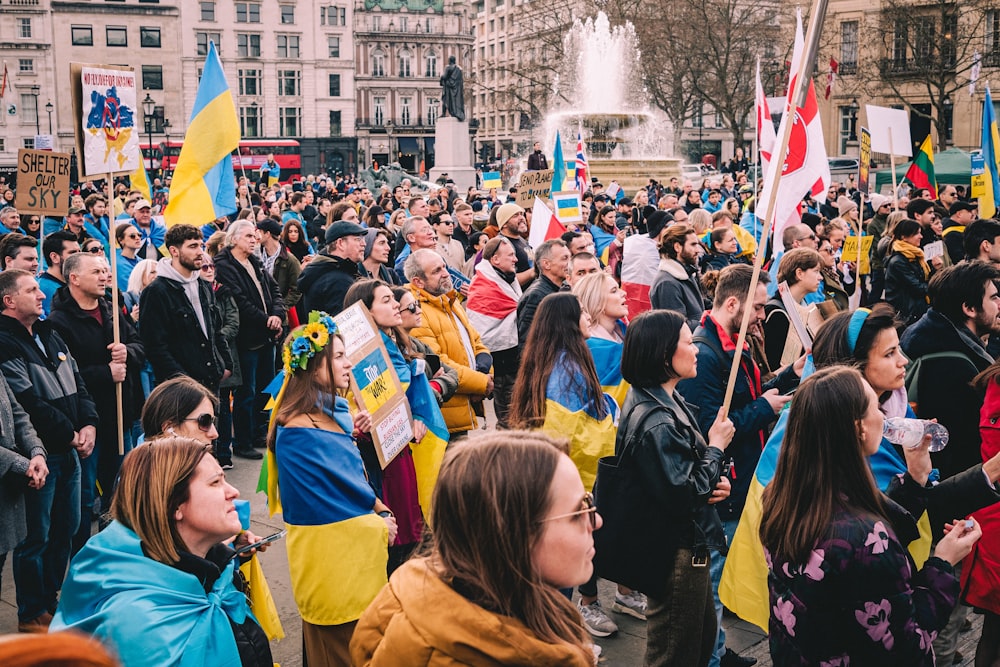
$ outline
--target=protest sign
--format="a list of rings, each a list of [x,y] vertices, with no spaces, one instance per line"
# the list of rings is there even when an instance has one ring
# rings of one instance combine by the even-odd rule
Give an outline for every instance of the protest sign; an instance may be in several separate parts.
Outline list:
[[[126,174],[135,171],[141,163],[139,143],[141,129],[136,123],[142,112],[137,106],[136,76],[133,68],[104,65],[90,65],[71,63],[71,81],[76,139],[83,177],[100,177],[109,174]]]
[[[785,308],[786,314],[796,334],[805,350],[810,350],[812,346],[812,340],[807,328],[800,315],[799,306],[791,294],[787,281],[782,281],[778,287],[780,297]]]
[[[517,195],[515,203],[522,208],[527,209],[533,205],[535,196],[544,201],[550,197],[553,169],[541,170],[521,172],[517,188]]]
[[[978,200],[986,195],[985,159],[981,153],[975,153],[971,155],[971,198]]]
[[[70,204],[70,175],[71,155],[40,150],[18,149],[18,168],[15,206],[21,211],[61,217],[66,215]]]
[[[379,331],[367,308],[359,302],[333,317],[345,342],[345,354],[352,364],[350,375],[350,387],[359,408],[370,413],[373,425],[371,433],[379,462],[383,469],[404,449],[413,437],[410,407]]]
[[[858,185],[858,190],[865,195],[869,194],[870,180],[871,150],[871,134],[866,127],[860,127],[860,134],[859,174]]]
[[[864,275],[870,273],[870,251],[874,236],[864,236],[861,241],[860,270],[860,274]],[[855,261],[858,256],[859,249],[857,236],[849,236],[845,239],[841,254],[842,261]]]
[[[871,105],[866,105],[866,110],[871,136],[871,151],[885,153],[895,156],[902,156],[911,157],[913,148],[910,136],[909,119],[906,111],[902,109],[896,109]]]
[[[557,220],[565,226],[569,223],[582,222],[582,217],[579,191],[573,190],[574,191],[552,192],[552,199],[555,206],[555,212]]]
[[[484,189],[501,188],[502,184],[501,176],[500,172],[485,172],[482,174],[483,186]]]

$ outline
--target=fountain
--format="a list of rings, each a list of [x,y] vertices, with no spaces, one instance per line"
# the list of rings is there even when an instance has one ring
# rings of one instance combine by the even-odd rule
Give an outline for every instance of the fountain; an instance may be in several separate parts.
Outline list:
[[[613,179],[629,192],[646,185],[649,177],[661,180],[680,175],[680,159],[663,157],[669,154],[670,123],[661,112],[649,108],[634,28],[629,24],[612,28],[606,14],[600,11],[594,19],[576,20],[564,38],[564,66],[554,84],[545,124],[545,134],[551,152],[556,130],[561,133],[564,156],[570,160],[574,157],[577,131],[582,133],[591,174],[606,185]]]

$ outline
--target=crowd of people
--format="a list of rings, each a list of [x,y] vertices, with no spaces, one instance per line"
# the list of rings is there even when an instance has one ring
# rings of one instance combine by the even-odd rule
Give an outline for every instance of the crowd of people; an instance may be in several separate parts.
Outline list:
[[[96,636],[122,664],[272,664],[267,632],[250,606],[241,565],[262,550],[224,473],[237,465],[260,465],[271,511],[284,516],[293,596],[303,623],[303,656],[309,665],[391,665],[410,655],[423,664],[593,665],[622,614],[647,622],[644,664],[740,667],[756,662],[727,648],[719,590],[725,572],[751,558],[731,545],[749,535],[764,576],[744,580],[766,605],[774,664],[951,664],[970,606],[985,616],[975,664],[1000,661],[1000,566],[997,420],[1000,415],[1000,221],[979,219],[977,203],[953,185],[864,196],[849,184],[831,183],[825,205],[804,198],[800,222],[781,228],[778,253],[755,209],[755,191],[741,153],[718,180],[650,182],[632,196],[594,181],[581,198],[581,221],[533,248],[528,243],[532,214],[510,193],[459,192],[450,181],[423,193],[408,181],[374,192],[346,178],[309,177],[287,184],[238,180],[235,213],[208,223],[165,225],[159,215],[164,185],[153,183],[158,203],[118,182],[109,203],[100,183],[80,183],[63,220],[26,215],[0,196],[0,495],[0,566],[11,551],[21,633],[73,630]],[[359,302],[368,310],[409,403],[413,439],[388,463],[379,459],[372,417],[351,393],[350,343],[333,318]],[[883,421],[898,418],[935,420],[949,431],[948,447],[931,454],[929,436],[910,449],[883,438]],[[865,257],[844,252],[847,239],[873,238]],[[617,584],[609,609],[598,599],[598,578]],[[752,292],[754,258],[763,251],[766,263]],[[743,350],[736,345],[744,319],[750,323]]]

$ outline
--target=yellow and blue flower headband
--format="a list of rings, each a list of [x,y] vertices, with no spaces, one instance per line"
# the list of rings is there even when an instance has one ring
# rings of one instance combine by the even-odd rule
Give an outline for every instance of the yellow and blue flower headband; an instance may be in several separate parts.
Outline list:
[[[282,354],[283,368],[287,377],[298,369],[306,370],[310,359],[326,347],[332,337],[338,333],[338,328],[331,316],[327,313],[322,311],[312,311],[309,315],[308,323],[293,330],[290,334],[283,347]]]
[[[847,342],[849,350],[852,355],[855,353],[857,342],[864,324],[872,311],[867,308],[859,308],[852,314],[846,335]]]

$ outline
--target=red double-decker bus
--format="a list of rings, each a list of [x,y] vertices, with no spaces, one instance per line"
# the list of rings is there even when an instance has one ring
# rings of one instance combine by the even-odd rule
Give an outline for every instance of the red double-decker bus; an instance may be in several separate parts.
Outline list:
[[[233,155],[234,172],[238,175],[245,174],[256,181],[259,168],[266,162],[268,155],[273,154],[275,160],[281,168],[281,181],[285,182],[301,176],[301,151],[299,142],[295,140],[242,140],[239,144],[238,154]],[[163,171],[169,173],[173,171],[181,151],[182,141],[162,142],[159,146],[162,156]]]

